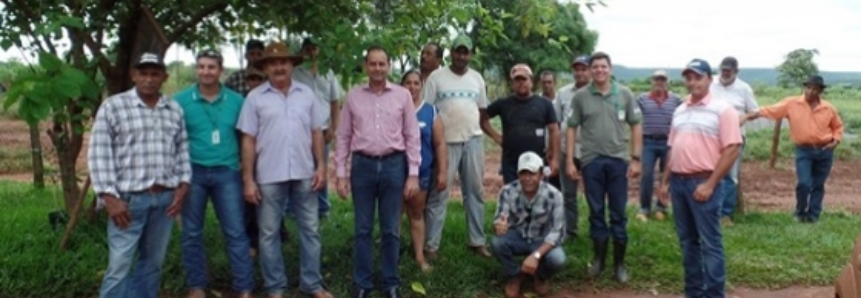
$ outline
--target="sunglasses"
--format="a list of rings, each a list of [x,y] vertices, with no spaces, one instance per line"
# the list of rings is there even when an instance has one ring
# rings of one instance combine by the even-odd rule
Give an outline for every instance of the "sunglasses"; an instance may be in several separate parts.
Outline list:
[[[223,58],[222,57],[221,53],[213,49],[206,49],[205,51],[199,52],[196,58],[213,58],[221,60]]]

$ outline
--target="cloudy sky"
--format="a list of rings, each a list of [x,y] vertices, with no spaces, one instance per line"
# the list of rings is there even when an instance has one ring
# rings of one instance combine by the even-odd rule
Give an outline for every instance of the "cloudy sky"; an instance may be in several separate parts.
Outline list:
[[[695,57],[706,59],[716,65],[724,56],[731,55],[738,57],[741,67],[774,67],[781,63],[785,54],[796,48],[817,48],[821,55],[815,58],[821,70],[838,71],[861,71],[861,52],[858,45],[861,34],[861,1],[857,0],[673,0],[605,0],[607,7],[596,7],[594,12],[583,12],[591,29],[599,31],[600,36],[597,49],[609,53],[616,63],[632,67],[680,67]],[[167,53],[166,61],[182,60],[188,63],[194,62],[192,52],[174,46]],[[223,47],[227,67],[237,67],[241,61],[236,48]],[[22,56],[16,48],[5,53],[0,50],[0,60]]]
[[[857,0],[683,0],[604,0],[607,7],[596,7],[594,12],[582,11],[590,28],[599,32],[600,36],[596,50],[604,51],[611,55],[615,63],[635,67],[680,67],[694,57],[700,57],[716,64],[726,55],[737,56],[741,67],[773,67],[781,63],[785,54],[796,48],[817,48],[821,54],[815,59],[821,70],[838,71],[861,70],[861,52],[858,45],[861,34],[861,1]]]

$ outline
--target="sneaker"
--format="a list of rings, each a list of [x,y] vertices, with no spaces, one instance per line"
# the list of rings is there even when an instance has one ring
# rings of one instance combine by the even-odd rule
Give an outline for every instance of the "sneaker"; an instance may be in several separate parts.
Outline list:
[[[659,221],[664,221],[666,218],[666,214],[662,211],[655,211],[653,215],[656,220]]]
[[[646,214],[644,213],[639,213],[636,215],[636,219],[642,222],[648,222],[648,218]]]
[[[730,227],[734,225],[734,224],[731,218],[727,216],[724,216],[721,220],[721,225],[725,227]]]

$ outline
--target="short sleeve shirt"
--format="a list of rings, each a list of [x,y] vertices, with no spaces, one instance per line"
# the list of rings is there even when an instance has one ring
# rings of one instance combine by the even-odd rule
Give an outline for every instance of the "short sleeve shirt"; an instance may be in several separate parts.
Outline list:
[[[343,96],[344,92],[339,83],[334,73],[330,70],[325,73],[320,73],[314,75],[304,67],[300,66],[295,68],[292,75],[292,79],[308,86],[313,89],[321,104],[321,116],[327,121],[323,128],[328,128],[331,122],[331,105],[336,102]]]
[[[480,125],[480,116],[479,109],[485,109],[488,104],[485,82],[481,74],[471,68],[463,75],[456,74],[448,67],[444,67],[432,72],[426,81],[422,91],[422,99],[432,104],[438,108],[440,113],[440,118],[445,126],[445,138],[448,143],[456,143],[465,142],[474,137],[483,135]]]
[[[580,128],[577,138],[581,145],[581,159],[583,166],[600,156],[610,157],[628,160],[630,155],[628,147],[630,134],[628,126],[640,124],[642,117],[642,113],[630,89],[613,81],[609,94],[602,94],[592,85],[579,89],[572,98],[571,107],[572,111],[568,119],[568,126],[574,128]]]
[[[522,100],[514,95],[494,101],[487,109],[488,117],[494,117],[499,116],[502,122],[503,138],[503,159],[516,163],[520,155],[525,152],[531,151],[541,155],[546,151],[545,138],[549,133],[547,126],[557,123],[556,114],[552,102],[541,96],[534,95]]]

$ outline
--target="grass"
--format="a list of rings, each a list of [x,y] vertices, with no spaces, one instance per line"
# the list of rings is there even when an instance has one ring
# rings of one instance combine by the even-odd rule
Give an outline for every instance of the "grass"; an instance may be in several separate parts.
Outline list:
[[[0,200],[5,212],[0,222],[0,297],[90,297],[96,295],[107,260],[105,221],[103,216],[93,222],[82,222],[75,231],[67,251],[61,253],[57,247],[63,228],[48,225],[47,213],[61,205],[55,201],[60,191],[32,190],[28,184],[0,182]],[[861,228],[861,218],[838,212],[824,214],[820,224],[808,225],[794,223],[788,213],[753,213],[738,217],[736,226],[724,230],[730,286],[743,286],[759,288],[778,288],[793,285],[830,285],[842,266],[847,262],[856,236]],[[585,281],[585,270],[591,254],[590,243],[582,238],[566,243],[564,247],[568,255],[567,267],[552,282],[558,287],[605,290],[625,288],[641,291],[680,292],[682,288],[681,257],[672,221],[643,224],[632,220],[628,226],[631,239],[627,262],[632,278],[629,285],[620,285],[610,281],[608,272],[597,282]],[[403,293],[410,297],[424,297],[411,290],[412,285],[421,286],[426,292],[425,297],[452,297],[501,296],[500,267],[494,259],[479,259],[465,250],[466,234],[464,213],[461,204],[453,203],[450,207],[441,250],[442,260],[435,263],[435,271],[422,275],[412,260],[406,234],[402,238],[401,272],[403,280]],[[336,296],[344,297],[351,285],[352,220],[350,203],[335,200],[332,215],[321,226],[322,231],[325,283]],[[223,290],[230,288],[229,269],[217,223],[210,212],[207,222],[205,240],[209,262],[211,287]],[[172,297],[182,297],[185,292],[180,256],[178,231],[174,232],[164,267],[162,292]],[[294,288],[298,271],[296,236],[283,248],[289,276]],[[586,234],[585,203],[581,200],[581,234]],[[488,222],[493,203],[487,202]]]
[[[18,148],[0,147],[0,174],[7,173],[24,173],[32,170],[32,155],[28,148]]]

